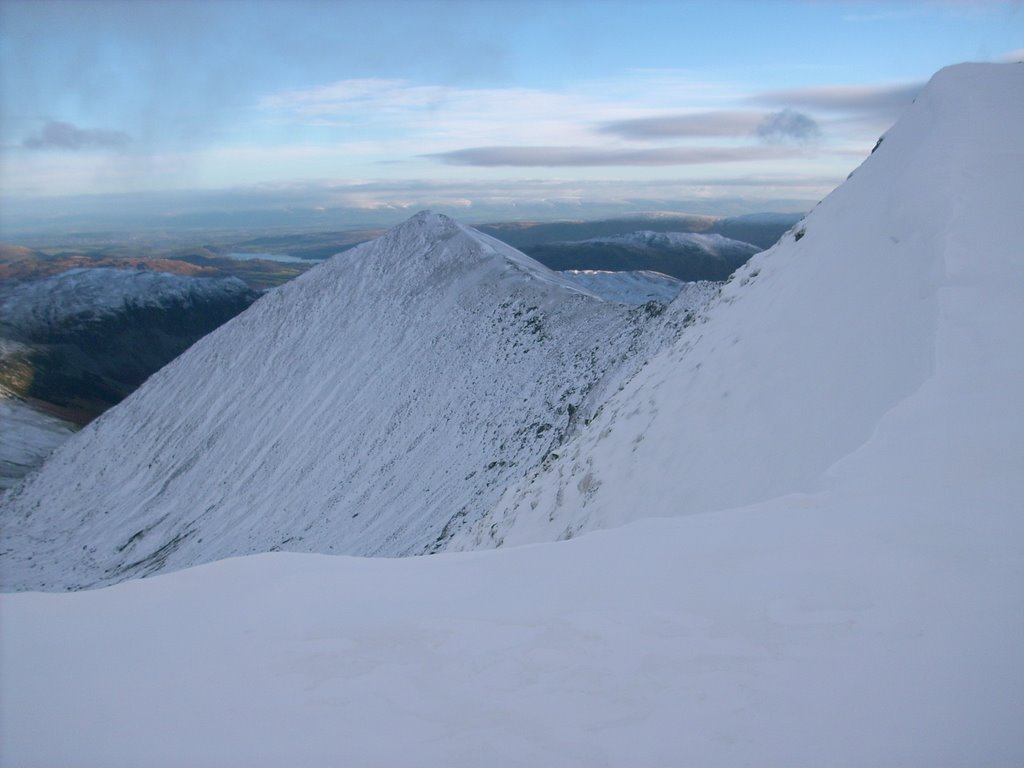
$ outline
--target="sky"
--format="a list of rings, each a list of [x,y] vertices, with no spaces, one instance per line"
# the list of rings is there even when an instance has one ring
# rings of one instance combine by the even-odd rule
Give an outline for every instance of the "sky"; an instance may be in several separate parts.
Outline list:
[[[452,211],[471,221],[514,217],[593,216],[640,210],[683,210],[708,213],[806,209],[837,185],[863,158],[933,72],[960,61],[1012,61],[1024,58],[1024,9],[1020,0],[921,2],[696,2],[640,0],[414,0],[247,2],[243,0],[136,2],[0,0],[0,236],[42,226],[163,222],[240,224],[253,218],[304,225],[387,222],[423,206]]]

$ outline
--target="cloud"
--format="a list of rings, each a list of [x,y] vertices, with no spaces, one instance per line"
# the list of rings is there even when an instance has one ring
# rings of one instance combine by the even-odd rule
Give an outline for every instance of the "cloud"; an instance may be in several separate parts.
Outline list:
[[[407,138],[430,146],[423,152],[486,144],[498,136],[510,144],[572,144],[584,146],[595,141],[594,125],[612,124],[674,109],[698,99],[716,104],[726,98],[727,86],[712,87],[693,82],[693,77],[662,72],[638,72],[631,78],[585,81],[567,89],[512,87],[479,88],[421,84],[399,79],[347,79],[312,87],[277,91],[263,96],[258,105],[266,125],[283,126],[319,137],[333,130],[337,136],[384,141]],[[746,122],[747,134],[756,126],[756,118]]]
[[[115,149],[125,147],[131,142],[131,138],[124,132],[99,129],[83,129],[66,122],[52,121],[43,126],[39,132],[24,139],[21,146],[30,149],[85,150],[90,149]]]
[[[757,127],[763,118],[763,113],[752,111],[726,111],[722,110],[634,119],[608,123],[600,128],[601,132],[613,134],[623,138],[644,140],[649,139],[699,137],[721,137],[750,135]]]
[[[414,85],[405,80],[373,78],[343,80],[324,85],[282,91],[270,94],[261,99],[260,106],[267,109],[287,109],[304,116],[328,115],[363,109],[384,110],[393,110],[433,106],[445,100],[449,92],[456,89],[433,85],[423,86]]]
[[[750,161],[783,157],[788,153],[783,150],[765,147],[672,147],[638,150],[570,147],[564,146],[491,146],[464,149],[428,155],[451,165],[493,167],[502,166],[529,167],[656,166],[691,165]]]
[[[780,143],[789,141],[797,143],[803,143],[813,141],[821,137],[821,131],[817,123],[814,119],[803,113],[788,108],[781,111],[771,113],[765,116],[757,126],[755,132],[760,139],[769,143]]]
[[[784,107],[875,115],[897,116],[920,92],[926,83],[922,82],[891,86],[829,86],[770,91],[753,96],[748,100],[755,103],[775,105]]]
[[[1024,62],[1024,48],[1021,48],[1009,51],[995,58],[995,60],[999,62],[1010,63],[1020,63]]]

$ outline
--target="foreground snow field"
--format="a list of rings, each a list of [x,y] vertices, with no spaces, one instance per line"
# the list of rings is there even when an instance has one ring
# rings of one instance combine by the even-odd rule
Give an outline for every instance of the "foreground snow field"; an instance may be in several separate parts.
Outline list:
[[[1024,268],[1020,203],[1024,198],[1024,65],[964,65],[941,71],[871,158],[777,247],[752,259],[704,316],[661,347],[549,456],[504,491],[500,504],[453,536],[455,546],[535,545],[394,560],[277,553],[217,562],[89,592],[0,595],[0,762],[12,766],[533,766],[1007,767],[1024,765]],[[17,556],[18,568],[76,582],[67,538],[80,547],[102,524],[74,509],[74,457],[68,452],[56,470],[35,476]],[[45,508],[58,486],[69,516]]]
[[[1024,761],[1024,678],[1020,500],[1001,489],[972,486],[968,499],[947,500],[942,482],[931,493],[895,498],[884,494],[796,496],[729,512],[641,522],[569,542],[426,558],[360,559],[280,553],[241,558],[85,593],[3,595],[0,664],[0,751],[7,766],[477,766],[852,766],[1014,766]]]

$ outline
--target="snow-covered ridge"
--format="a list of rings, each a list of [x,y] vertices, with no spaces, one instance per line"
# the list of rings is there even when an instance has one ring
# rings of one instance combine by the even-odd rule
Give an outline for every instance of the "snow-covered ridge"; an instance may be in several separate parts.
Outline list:
[[[108,268],[77,268],[36,281],[0,283],[0,315],[4,323],[29,333],[37,329],[63,325],[69,322],[119,311],[132,306],[157,306],[212,298],[227,295],[243,295],[251,290],[238,278],[202,278],[142,270],[123,270]]]
[[[446,273],[453,267],[462,267],[498,259],[516,273],[528,275],[534,279],[559,286],[571,292],[590,295],[578,284],[549,269],[530,257],[496,238],[465,226],[445,215],[428,211],[421,211],[380,238],[380,251],[383,255],[377,262],[380,274],[393,275],[403,271],[402,280],[415,280],[423,273]]]
[[[625,245],[641,247],[672,248],[696,248],[711,254],[717,255],[725,251],[733,252],[738,251],[752,255],[760,250],[757,246],[728,238],[720,234],[711,234],[684,232],[659,232],[644,230],[621,235],[593,238],[575,242],[580,243]]]
[[[670,276],[647,270],[629,271],[577,270],[566,270],[561,273],[586,289],[608,300],[633,305],[639,305],[651,301],[667,304],[675,300],[687,310],[700,311],[719,291],[720,283],[709,281],[684,282]]]
[[[501,505],[460,546],[551,540],[645,516],[690,514],[729,508],[832,487],[859,456],[873,455],[887,481],[909,489],[963,471],[967,448],[988,456],[985,433],[1007,442],[984,471],[1016,487],[1017,499],[1024,499],[1021,476],[1009,467],[1024,459],[1022,422],[1024,303],[1018,202],[1024,198],[1024,149],[1017,130],[1024,121],[1024,99],[1008,98],[1024,92],[1024,67],[964,66],[943,70],[851,178],[827,198],[788,237],[741,268],[698,329],[663,351],[606,404],[599,416],[555,462],[504,495]],[[993,418],[992,403],[1004,402],[1005,417]],[[978,382],[973,394],[961,387],[967,380]],[[931,423],[919,424],[920,413],[931,413]]]
[[[490,509],[508,483],[542,461],[640,365],[650,348],[685,322],[685,317],[607,302],[506,245],[442,216],[423,212],[379,238],[337,256],[258,300],[251,308],[194,345],[130,397],[64,444],[39,471],[5,500],[9,521],[2,577],[6,588],[90,586],[235,555],[276,549],[402,556],[443,548],[452,534]]]

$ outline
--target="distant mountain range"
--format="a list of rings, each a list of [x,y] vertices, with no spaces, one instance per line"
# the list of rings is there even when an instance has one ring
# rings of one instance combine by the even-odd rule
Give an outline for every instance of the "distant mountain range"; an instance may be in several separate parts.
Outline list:
[[[764,213],[731,217],[721,217],[663,211],[594,220],[522,221],[482,225],[478,229],[520,249],[558,242],[569,242],[611,237],[644,231],[655,232],[684,232],[721,235],[754,244],[763,249],[774,243],[803,217],[804,213]]]
[[[561,270],[645,271],[661,273],[683,281],[723,281],[761,249],[755,245],[730,239],[717,234],[640,231],[631,233],[571,242],[558,242],[524,248],[525,252],[552,269]]]

